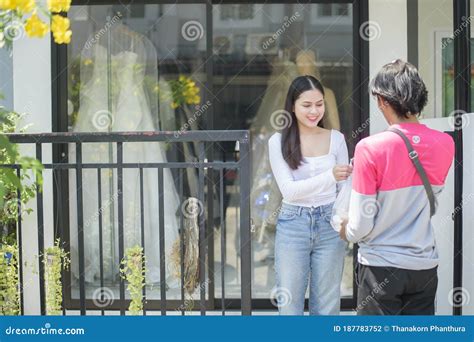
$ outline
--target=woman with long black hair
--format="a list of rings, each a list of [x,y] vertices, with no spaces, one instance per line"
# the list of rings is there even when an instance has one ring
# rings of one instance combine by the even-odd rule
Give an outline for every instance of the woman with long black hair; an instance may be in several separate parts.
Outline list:
[[[269,141],[269,153],[272,170],[283,198],[282,205],[278,218],[275,246],[275,265],[277,284],[274,295],[278,301],[279,312],[283,315],[304,315],[305,292],[310,284],[309,310],[311,315],[335,315],[339,313],[340,305],[340,288],[346,243],[340,239],[338,234],[330,225],[332,207],[337,195],[337,183],[346,180],[353,170],[348,164],[348,153],[344,135],[335,130],[324,129],[320,123],[325,113],[324,96],[324,88],[318,80],[311,76],[300,76],[293,81],[289,88],[283,113],[286,117],[288,124],[282,131],[274,134]]]

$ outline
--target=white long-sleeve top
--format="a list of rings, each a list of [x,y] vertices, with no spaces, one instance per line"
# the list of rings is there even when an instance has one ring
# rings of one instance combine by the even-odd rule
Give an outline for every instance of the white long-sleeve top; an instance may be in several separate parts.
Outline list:
[[[282,195],[284,203],[307,207],[315,207],[331,203],[336,200],[337,190],[337,182],[333,174],[333,169],[335,165],[348,165],[348,152],[346,143],[343,134],[335,130],[331,130],[329,154],[316,157],[303,157],[303,163],[296,170],[292,170],[283,158],[281,144],[281,133],[275,133],[269,140],[269,157],[272,171]]]

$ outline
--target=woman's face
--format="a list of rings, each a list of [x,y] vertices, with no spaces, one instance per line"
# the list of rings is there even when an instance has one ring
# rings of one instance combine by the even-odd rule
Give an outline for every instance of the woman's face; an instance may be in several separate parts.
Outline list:
[[[295,114],[299,124],[305,126],[309,128],[313,128],[317,126],[320,121],[323,117],[325,111],[324,98],[323,94],[318,90],[314,89],[303,92],[295,102],[294,109]]]

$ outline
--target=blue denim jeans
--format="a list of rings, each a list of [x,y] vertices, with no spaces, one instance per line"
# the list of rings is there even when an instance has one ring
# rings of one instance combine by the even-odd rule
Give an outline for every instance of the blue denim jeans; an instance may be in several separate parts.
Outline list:
[[[340,311],[340,289],[342,277],[346,242],[340,239],[339,234],[329,225],[333,203],[316,207],[302,207],[283,203],[278,219],[276,230],[275,253],[275,267],[277,286],[272,294],[281,315],[304,315],[305,294],[309,283],[310,287],[309,300],[309,309],[310,315],[338,315]]]

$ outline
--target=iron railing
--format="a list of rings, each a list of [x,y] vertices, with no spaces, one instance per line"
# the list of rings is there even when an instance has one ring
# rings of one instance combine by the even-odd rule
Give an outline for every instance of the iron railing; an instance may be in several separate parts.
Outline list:
[[[180,176],[176,186],[182,203],[183,198],[183,172],[189,168],[194,169],[198,177],[198,190],[197,199],[210,210],[214,210],[213,197],[217,197],[219,205],[217,222],[211,217],[206,217],[207,210],[200,211],[198,220],[199,234],[199,283],[206,283],[206,271],[209,276],[220,271],[221,283],[220,309],[224,315],[230,300],[225,297],[225,274],[226,242],[224,210],[225,181],[224,177],[226,170],[235,170],[238,174],[239,184],[238,249],[239,247],[241,285],[239,302],[242,315],[251,315],[251,246],[250,217],[250,144],[248,131],[187,131],[185,132],[154,132],[70,133],[9,134],[8,138],[12,143],[24,145],[34,145],[36,149],[36,158],[43,163],[45,172],[51,170],[54,184],[58,187],[55,192],[57,205],[54,209],[65,210],[64,204],[68,199],[63,198],[67,191],[67,181],[57,179],[68,175],[69,170],[75,171],[77,212],[77,232],[79,280],[78,278],[79,298],[72,299],[71,272],[63,270],[63,299],[63,313],[68,309],[78,309],[83,316],[89,310],[118,310],[124,315],[130,302],[126,297],[126,285],[123,279],[119,280],[118,299],[106,305],[97,305],[96,301],[86,297],[85,266],[85,245],[83,203],[83,175],[86,170],[97,170],[99,204],[101,194],[101,173],[110,168],[116,173],[117,201],[118,243],[118,254],[121,261],[124,255],[124,206],[123,192],[124,180],[124,170],[133,169],[138,170],[140,175],[141,239],[141,247],[145,248],[143,220],[143,170],[157,169],[158,188],[160,192],[164,189],[163,170],[170,169]],[[147,298],[146,285],[143,290],[144,314],[148,311],[160,311],[163,316],[170,310],[179,310],[184,315],[186,310],[184,288],[184,278],[183,214],[180,210],[181,274],[180,288],[181,298],[167,301],[167,290],[165,282],[165,252],[164,243],[165,225],[163,212],[166,199],[161,194],[157,194],[159,217],[160,255],[160,298],[151,300]],[[125,143],[165,142],[169,144],[190,143],[197,147],[198,159],[191,161],[185,161],[154,163],[150,162],[130,163],[125,162],[123,152]],[[40,314],[46,314],[45,289],[45,272],[43,262],[43,253],[45,249],[45,219],[43,190],[37,189],[35,214],[37,220]],[[113,145],[113,159],[96,163],[83,163],[84,143],[90,144],[99,143]],[[240,158],[232,161],[214,161],[212,157],[212,145],[222,142],[239,142]],[[208,309],[216,308],[215,301],[214,285],[211,280],[212,285],[199,287],[200,298],[196,301],[203,316]],[[215,270],[208,251],[213,251],[211,238],[215,224],[221,228],[221,270]],[[68,160],[67,153],[62,152],[62,158],[53,158],[53,163],[44,162],[43,150],[50,145],[51,151],[67,151],[69,145],[75,147],[75,160]],[[20,289],[24,273],[22,255],[22,211],[19,207],[18,214],[17,238],[19,243]],[[67,229],[55,226],[55,237],[63,238],[66,251],[70,248]],[[100,285],[104,285],[102,266],[102,252],[97,257],[97,262],[101,264]],[[0,167],[15,168],[20,175],[20,165],[13,164]],[[55,225],[63,225],[65,221],[59,222],[55,219]],[[21,294],[21,302],[22,312],[25,305]],[[99,209],[99,223],[102,220]],[[210,293],[206,294],[206,288]]]

